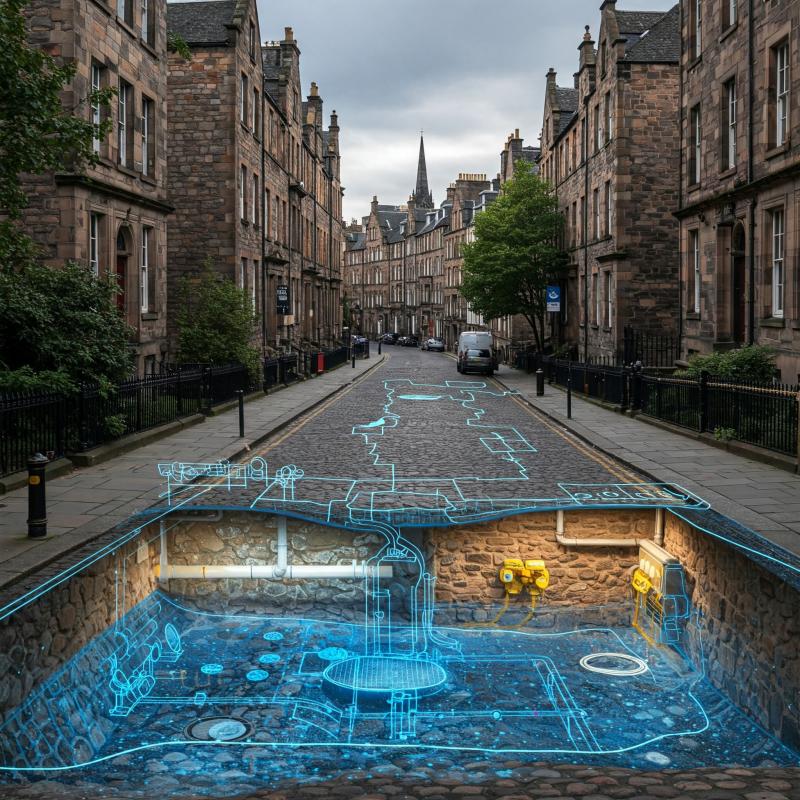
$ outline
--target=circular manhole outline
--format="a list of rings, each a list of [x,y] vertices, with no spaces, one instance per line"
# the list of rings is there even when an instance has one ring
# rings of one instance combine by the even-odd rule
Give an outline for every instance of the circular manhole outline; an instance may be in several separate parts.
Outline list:
[[[254,732],[255,728],[253,724],[241,717],[221,715],[219,716],[205,717],[197,719],[190,723],[184,730],[185,737],[196,741],[220,743],[236,741],[240,741],[247,738]],[[237,723],[243,727],[243,731],[240,735],[228,738],[213,738],[207,734],[216,725],[224,723]],[[206,726],[205,735],[199,735],[194,731],[201,726]]]
[[[650,670],[647,664],[643,659],[636,656],[625,653],[613,652],[601,652],[587,655],[580,659],[579,663],[582,668],[588,671],[604,675],[615,677],[630,677],[640,675]],[[623,669],[596,666],[592,662],[597,659],[606,658],[616,659],[631,664],[631,668]]]

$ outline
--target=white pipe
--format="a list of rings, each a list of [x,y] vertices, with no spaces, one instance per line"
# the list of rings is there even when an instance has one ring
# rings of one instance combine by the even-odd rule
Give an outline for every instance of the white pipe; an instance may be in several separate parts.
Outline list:
[[[167,565],[160,575],[161,579],[202,579],[206,580],[228,578],[277,580],[287,579],[350,579],[357,580],[377,575],[382,578],[392,578],[393,570],[391,566],[370,566],[365,562],[353,562],[349,564],[325,565],[293,565],[285,567],[281,573],[281,568],[277,565]]]
[[[287,525],[287,521],[285,517],[278,517],[277,522],[278,527],[277,550],[277,566],[275,569],[275,577],[283,577],[287,574],[288,560]]]
[[[555,538],[558,544],[568,547],[638,547],[640,543],[641,539],[629,539],[577,538],[568,538],[558,533]]]
[[[565,530],[565,524],[564,513],[563,509],[557,509],[556,526],[556,531],[558,535],[563,535]]]
[[[656,508],[655,530],[654,543],[662,547],[664,539],[665,517],[664,508]]]

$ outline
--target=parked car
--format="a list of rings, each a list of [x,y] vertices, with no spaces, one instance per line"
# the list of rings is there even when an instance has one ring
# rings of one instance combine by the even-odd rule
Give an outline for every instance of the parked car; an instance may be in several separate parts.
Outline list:
[[[440,352],[444,352],[445,348],[444,340],[440,337],[432,337],[423,341],[421,348],[423,350]]]
[[[420,344],[418,338],[414,335],[409,335],[411,336],[401,337],[400,344],[405,347],[416,347]]]
[[[457,372],[464,373],[471,371],[479,372],[489,375],[493,374],[497,366],[493,351],[493,338],[491,333],[479,331],[467,331],[460,334],[458,342],[457,359]]]
[[[385,333],[381,338],[381,342],[384,344],[395,345],[400,337],[397,333]]]

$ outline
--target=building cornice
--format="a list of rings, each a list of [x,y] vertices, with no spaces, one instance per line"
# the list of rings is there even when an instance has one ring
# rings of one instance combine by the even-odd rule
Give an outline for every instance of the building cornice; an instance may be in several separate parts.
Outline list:
[[[175,211],[175,206],[167,202],[116,186],[107,182],[81,174],[67,173],[59,173],[54,176],[56,185],[63,185],[82,186],[115,197],[166,213],[171,213]]]

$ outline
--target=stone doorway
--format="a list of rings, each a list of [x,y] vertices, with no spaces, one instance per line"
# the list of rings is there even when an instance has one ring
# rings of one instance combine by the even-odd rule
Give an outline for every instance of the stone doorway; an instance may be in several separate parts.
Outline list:
[[[732,339],[737,344],[742,344],[745,340],[745,330],[746,326],[745,317],[746,263],[746,244],[744,227],[742,223],[738,221],[733,230],[731,251],[732,297]]]

